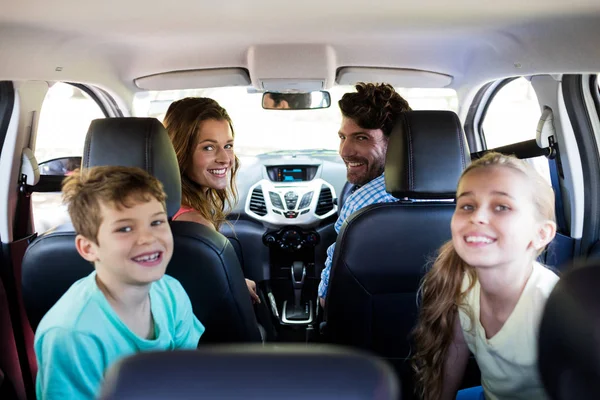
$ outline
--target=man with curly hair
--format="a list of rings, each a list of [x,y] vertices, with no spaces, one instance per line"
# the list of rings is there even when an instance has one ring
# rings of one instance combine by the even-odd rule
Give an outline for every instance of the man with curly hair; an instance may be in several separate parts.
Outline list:
[[[357,92],[346,93],[339,102],[343,118],[339,132],[340,142],[339,153],[347,167],[347,181],[354,185],[341,210],[334,227],[338,234],[344,222],[352,213],[371,204],[398,201],[385,191],[384,168],[388,141],[394,124],[402,112],[411,110],[407,101],[388,84],[358,83],[356,87]],[[321,305],[324,307],[335,246],[334,242],[327,250],[327,258],[321,276],[318,292]]]

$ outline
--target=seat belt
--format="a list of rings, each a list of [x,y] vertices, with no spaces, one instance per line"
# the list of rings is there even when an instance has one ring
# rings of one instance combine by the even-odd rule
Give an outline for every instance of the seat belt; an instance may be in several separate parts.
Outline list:
[[[550,145],[553,150],[551,155],[548,160],[552,187],[555,195],[555,212],[557,220],[557,230],[561,233],[568,235],[566,220],[560,181],[560,174],[558,165],[560,162],[558,150],[558,147],[553,136],[549,138]]]

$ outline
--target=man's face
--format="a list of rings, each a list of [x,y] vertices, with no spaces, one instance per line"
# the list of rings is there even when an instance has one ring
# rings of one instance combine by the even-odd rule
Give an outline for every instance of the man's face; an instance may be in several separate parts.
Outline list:
[[[173,238],[163,206],[159,201],[153,199],[147,202],[138,202],[129,207],[117,208],[111,205],[101,204],[102,220],[97,236],[97,244],[79,234],[76,239],[76,245],[80,254],[88,261],[94,262],[98,277],[105,283],[125,285],[146,285],[161,278],[164,274],[173,252]]]
[[[381,175],[384,171],[386,154],[388,143],[388,139],[383,133],[381,129],[364,129],[359,126],[351,119],[344,116],[342,122],[339,132],[340,142],[339,153],[346,165],[347,169],[347,180],[353,184],[363,185]]]
[[[285,100],[281,100],[277,105],[274,99],[268,94],[264,96],[263,103],[263,107],[267,109],[288,109],[290,108],[288,102]]]

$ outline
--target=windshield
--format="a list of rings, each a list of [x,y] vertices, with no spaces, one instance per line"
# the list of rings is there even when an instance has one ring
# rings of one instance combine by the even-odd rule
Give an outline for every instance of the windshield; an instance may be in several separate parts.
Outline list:
[[[241,157],[249,157],[274,152],[282,154],[299,151],[312,153],[337,151],[339,144],[338,132],[342,117],[337,103],[344,93],[354,91],[353,86],[337,86],[329,90],[332,102],[330,108],[313,110],[266,110],[262,108],[262,93],[256,93],[245,87],[234,87],[207,89],[197,89],[141,92],[136,94],[133,105],[134,115],[140,117],[155,117],[162,121],[171,102],[188,96],[212,98],[227,110],[233,122],[236,154]],[[412,89],[396,89],[409,103],[414,110],[425,109],[437,109],[458,112],[458,102],[456,92],[452,89],[410,88]]]

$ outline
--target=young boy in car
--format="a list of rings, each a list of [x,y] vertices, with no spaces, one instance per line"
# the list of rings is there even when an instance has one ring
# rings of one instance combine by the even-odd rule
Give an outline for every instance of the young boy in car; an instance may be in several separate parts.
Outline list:
[[[39,368],[36,385],[37,400],[66,399],[92,399],[96,397],[106,369],[124,356],[143,351],[186,349],[196,348],[204,327],[193,314],[190,300],[178,281],[164,274],[173,252],[173,238],[167,219],[164,191],[160,182],[141,169],[124,167],[106,166],[83,169],[66,178],[63,187],[63,196],[77,234],[75,244],[78,252],[86,260],[94,264],[95,271],[73,284],[43,318],[36,332],[34,345]]]

